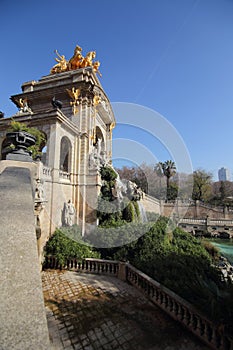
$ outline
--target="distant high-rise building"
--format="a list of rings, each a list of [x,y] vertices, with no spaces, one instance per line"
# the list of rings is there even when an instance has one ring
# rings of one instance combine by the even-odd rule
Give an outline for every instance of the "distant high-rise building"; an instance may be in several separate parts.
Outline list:
[[[230,181],[230,174],[228,169],[223,167],[222,168],[218,170],[218,173],[219,181]]]

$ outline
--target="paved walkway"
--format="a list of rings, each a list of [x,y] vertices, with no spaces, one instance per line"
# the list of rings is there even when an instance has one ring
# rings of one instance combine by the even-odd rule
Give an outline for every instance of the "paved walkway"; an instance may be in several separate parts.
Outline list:
[[[161,310],[150,302],[138,291],[133,287],[113,277],[98,275],[79,273],[72,271],[47,270],[42,272],[43,287],[49,331],[53,350],[63,349],[68,350],[117,350],[121,349],[126,350],[207,350],[206,346],[170,318]]]

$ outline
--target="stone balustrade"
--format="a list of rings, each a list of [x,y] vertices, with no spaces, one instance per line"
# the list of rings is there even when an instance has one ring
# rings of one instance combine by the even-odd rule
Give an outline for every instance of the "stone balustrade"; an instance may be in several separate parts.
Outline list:
[[[229,350],[233,350],[233,339],[223,333],[223,331],[202,315],[189,303],[177,295],[173,292],[135,268],[131,264],[126,264],[126,269],[127,281],[143,292],[150,300],[161,308],[173,318],[181,323],[193,333],[206,343],[213,349]]]
[[[206,224],[206,219],[198,219],[186,218],[182,218],[184,219],[180,219],[179,222],[180,223],[195,224]]]
[[[43,178],[51,178],[52,174],[52,168],[45,166],[43,166],[42,170],[42,174]]]
[[[48,257],[46,257],[45,264],[45,268],[51,268],[62,269],[75,270],[93,273],[100,273],[112,275],[117,276],[118,274],[119,267],[119,263],[118,261],[108,260],[98,259],[88,258],[84,260],[81,261],[77,259],[73,258],[67,259],[65,263],[61,266],[56,259],[52,256]]]
[[[65,264],[61,267],[54,257],[46,257],[45,268],[59,268],[75,270],[82,272],[105,274],[115,276],[129,283],[139,290],[155,304],[161,308],[175,320],[179,322],[195,335],[207,344],[210,348],[220,350],[233,350],[233,338],[223,332],[225,331],[219,327],[198,312],[192,305],[164,286],[155,280],[154,280],[128,263],[110,260],[106,260],[89,258],[82,261],[75,259],[67,259]]]
[[[200,224],[198,225],[206,224],[208,221],[208,225],[215,226],[219,225],[222,226],[233,226],[233,220],[219,219],[208,219],[210,218],[204,219],[199,219],[187,218],[183,218],[179,220],[179,223],[185,224]]]
[[[70,181],[71,179],[71,174],[70,173],[65,171],[59,170],[59,178],[61,179]]]

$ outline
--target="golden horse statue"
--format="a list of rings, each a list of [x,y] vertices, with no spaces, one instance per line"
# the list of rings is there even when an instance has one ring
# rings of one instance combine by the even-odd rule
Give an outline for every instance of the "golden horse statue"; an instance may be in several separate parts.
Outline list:
[[[75,48],[74,53],[74,54],[70,60],[69,59],[68,68],[69,70],[73,70],[81,68],[80,67],[80,65],[81,61],[85,58],[82,55],[82,49],[81,47],[77,45]]]
[[[80,64],[81,69],[82,68],[85,68],[89,66],[92,67],[93,63],[93,59],[96,57],[96,53],[95,51],[91,51],[89,52],[88,52],[85,58],[83,58]]]

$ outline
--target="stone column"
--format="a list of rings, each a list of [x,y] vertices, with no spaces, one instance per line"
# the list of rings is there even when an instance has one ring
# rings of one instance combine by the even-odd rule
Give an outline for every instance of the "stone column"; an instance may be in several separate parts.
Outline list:
[[[126,281],[127,277],[127,264],[129,263],[125,262],[119,261],[119,265],[118,276],[117,276],[120,280],[125,281]]]

